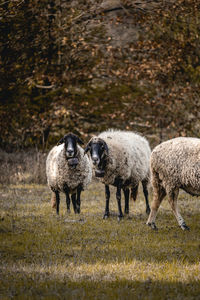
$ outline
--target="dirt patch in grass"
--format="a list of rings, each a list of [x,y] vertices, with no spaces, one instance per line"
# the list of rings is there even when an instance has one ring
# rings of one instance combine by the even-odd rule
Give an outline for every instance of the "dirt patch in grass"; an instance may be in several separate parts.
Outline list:
[[[198,199],[181,192],[179,202],[182,213],[191,229],[190,232],[183,232],[177,225],[176,221],[166,200],[162,204],[157,217],[158,232],[153,232],[145,225],[146,219],[144,197],[140,189],[136,203],[130,202],[130,215],[125,217],[119,224],[117,220],[117,205],[114,193],[114,188],[111,189],[111,216],[106,221],[102,219],[105,203],[103,185],[94,182],[82,194],[81,215],[66,214],[65,198],[62,194],[60,217],[56,216],[50,205],[50,191],[46,185],[9,185],[0,187],[0,299],[93,299],[198,299],[200,292],[200,238],[199,234],[200,204]]]

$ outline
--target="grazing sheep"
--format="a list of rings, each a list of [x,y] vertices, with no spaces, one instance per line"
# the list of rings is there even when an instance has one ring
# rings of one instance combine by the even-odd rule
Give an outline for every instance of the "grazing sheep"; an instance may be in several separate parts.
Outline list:
[[[123,189],[125,197],[125,213],[129,213],[129,188],[131,188],[131,195],[134,200],[136,200],[137,193],[139,182],[142,182],[146,203],[146,210],[148,214],[150,211],[148,200],[148,191],[147,187],[149,179],[149,160],[151,151],[147,140],[138,134],[132,132],[116,130],[108,130],[91,139],[86,146],[85,152],[90,151],[90,155],[95,169],[95,176],[99,178],[101,182],[105,184],[106,205],[105,210],[104,218],[109,217],[109,201],[110,197],[109,184],[117,187],[116,195],[118,206],[118,219],[120,220],[123,216],[121,208],[121,189]]]
[[[80,199],[81,191],[84,190],[91,181],[92,177],[92,170],[91,163],[87,155],[84,154],[84,150],[76,143],[83,144],[79,137],[71,133],[69,133],[62,138],[58,143],[50,152],[48,155],[46,163],[46,169],[47,181],[49,186],[52,191],[52,207],[56,207],[57,214],[59,214],[60,192],[64,192],[66,196],[67,211],[70,212],[70,194],[72,199],[73,208],[75,213],[80,213],[80,207],[81,201]]]
[[[148,219],[147,224],[156,230],[155,220],[158,209],[164,197],[168,194],[169,202],[180,227],[184,230],[189,229],[178,210],[177,201],[179,189],[181,189],[194,196],[200,196],[200,139],[196,138],[183,137],[179,137],[167,141],[155,147],[151,155],[151,170],[152,176],[153,196],[153,200],[151,208],[151,212]]]

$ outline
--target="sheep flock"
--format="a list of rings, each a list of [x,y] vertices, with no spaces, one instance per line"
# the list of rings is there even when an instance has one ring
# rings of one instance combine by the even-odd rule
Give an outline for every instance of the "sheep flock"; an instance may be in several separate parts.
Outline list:
[[[83,142],[78,136],[72,133],[66,134],[50,152],[47,157],[46,168],[47,182],[52,194],[52,207],[56,208],[57,215],[59,214],[60,192],[65,193],[66,197],[67,211],[70,212],[70,201],[72,201],[74,213],[80,213],[81,199],[81,192],[86,189],[93,179],[99,180],[104,185],[105,191],[105,212],[102,218],[106,219],[110,216],[109,207],[110,192],[109,185],[116,187],[116,198],[118,206],[118,220],[120,221],[124,216],[122,211],[121,202],[121,191],[123,191],[125,202],[124,214],[129,214],[129,197],[136,201],[139,183],[142,184],[146,207],[146,212],[149,216],[146,224],[153,229],[157,229],[155,222],[156,216],[160,205],[165,196],[168,196],[168,200],[179,225],[184,231],[189,229],[179,211],[177,203],[180,188],[191,195],[196,196],[200,196],[200,139],[189,137],[179,137],[164,142],[158,145],[151,151],[149,144],[146,138],[135,132],[111,129],[92,137],[84,148],[82,148]],[[150,208],[149,203],[149,183],[151,183],[153,195],[153,199]]]

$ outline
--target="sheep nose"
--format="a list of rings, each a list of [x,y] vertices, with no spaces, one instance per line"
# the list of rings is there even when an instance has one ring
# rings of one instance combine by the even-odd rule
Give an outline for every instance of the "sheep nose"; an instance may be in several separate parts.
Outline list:
[[[92,157],[93,164],[96,165],[97,164],[99,160],[98,157],[94,156],[96,157]]]
[[[67,152],[69,157],[72,157],[74,153],[74,151],[72,150],[68,150]]]

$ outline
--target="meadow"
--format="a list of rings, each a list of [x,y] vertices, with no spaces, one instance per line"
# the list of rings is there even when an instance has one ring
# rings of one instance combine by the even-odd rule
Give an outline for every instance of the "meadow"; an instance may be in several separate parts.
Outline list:
[[[111,216],[106,220],[102,219],[105,203],[103,185],[94,181],[82,195],[81,215],[75,215],[71,209],[71,214],[67,214],[64,194],[61,198],[60,217],[56,215],[50,204],[50,192],[46,184],[35,184],[21,183],[0,185],[0,299],[126,299],[200,299],[200,203],[198,199],[181,191],[179,198],[179,204],[181,211],[190,230],[185,232],[179,228],[166,199],[163,202],[158,213],[157,221],[158,231],[152,231],[146,224],[145,203],[141,188],[136,202],[130,201],[130,214],[120,222],[117,221],[117,206],[113,187],[110,204]],[[150,203],[152,199],[152,194],[150,190]]]

